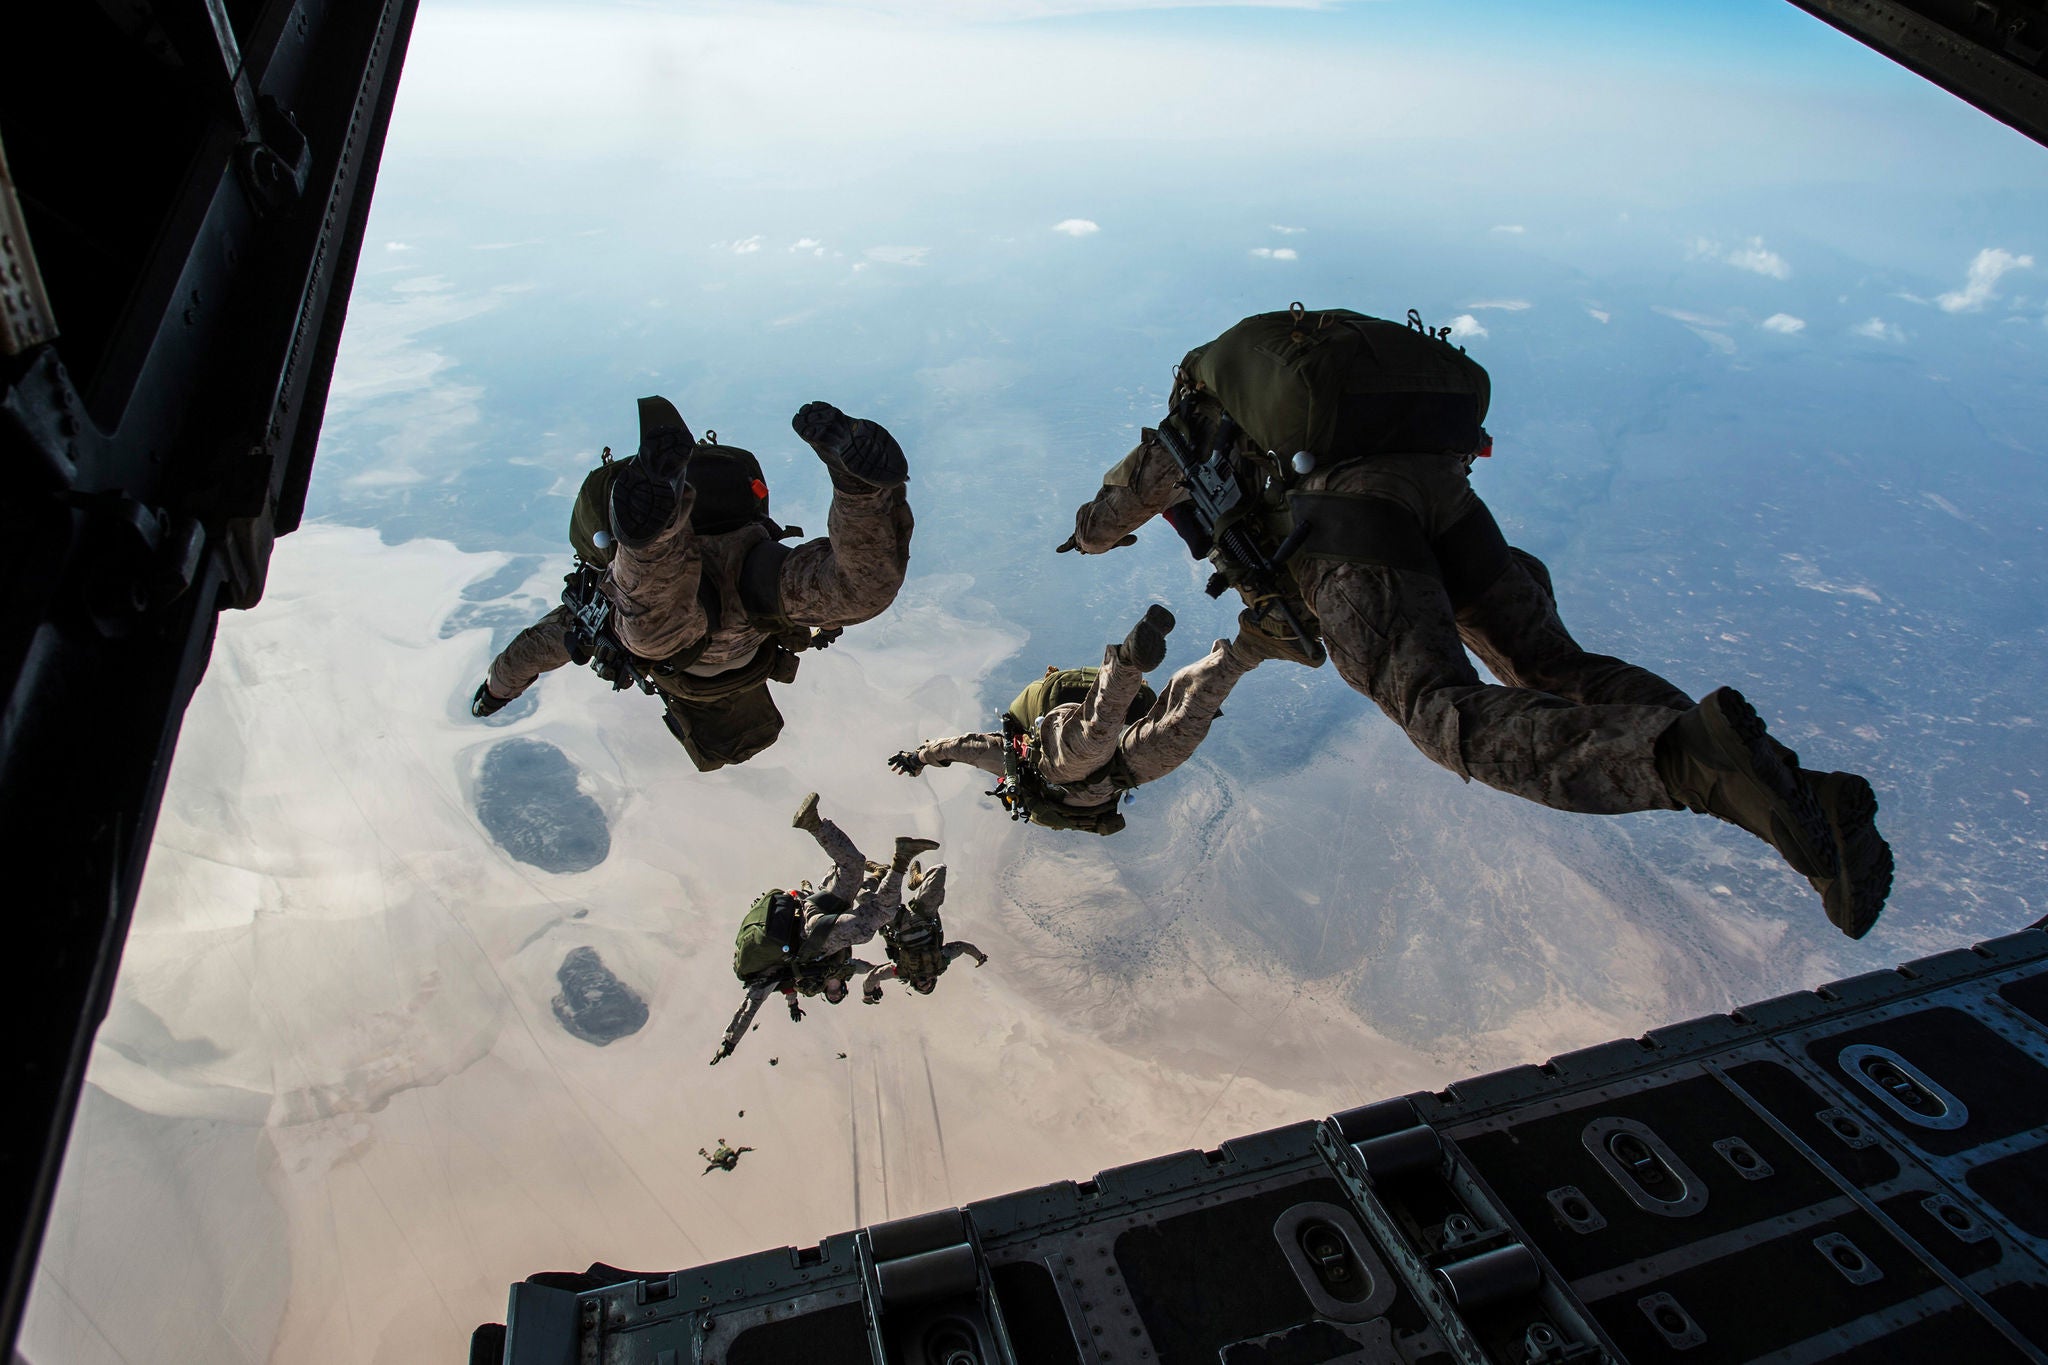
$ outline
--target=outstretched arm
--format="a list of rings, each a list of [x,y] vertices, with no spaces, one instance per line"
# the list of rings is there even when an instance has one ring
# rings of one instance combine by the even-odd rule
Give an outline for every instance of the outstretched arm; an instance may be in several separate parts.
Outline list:
[[[891,760],[891,767],[912,776],[925,765],[934,764],[945,766],[957,761],[966,763],[992,775],[1002,777],[1004,770],[1004,738],[998,733],[975,733],[944,739],[923,741],[911,754],[911,762],[899,762],[901,755]]]
[[[988,956],[971,943],[966,941],[956,941],[944,945],[943,952],[949,962],[964,954],[973,957],[977,968],[987,963]]]
[[[1059,550],[1076,549],[1085,554],[1102,553],[1121,544],[1130,543],[1131,533],[1187,494],[1180,488],[1181,470],[1160,442],[1155,429],[1144,429],[1140,442],[1126,457],[1104,475],[1103,485],[1093,499],[1077,510],[1074,534]]]
[[[881,981],[899,978],[896,964],[892,962],[880,967],[869,974],[863,983],[862,996],[863,1003],[869,1004],[878,1003],[882,996]]]
[[[757,982],[750,986],[745,1000],[731,1021],[710,1064],[715,1065],[724,1058],[732,1054],[761,1008],[772,987],[766,982]]]

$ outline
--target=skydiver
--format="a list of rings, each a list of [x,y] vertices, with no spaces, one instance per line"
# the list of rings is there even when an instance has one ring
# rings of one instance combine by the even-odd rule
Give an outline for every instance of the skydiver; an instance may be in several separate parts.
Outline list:
[[[1002,780],[994,793],[1014,817],[1054,828],[1113,834],[1125,826],[1118,806],[1126,792],[1171,773],[1194,755],[1235,684],[1261,660],[1237,641],[1216,640],[1209,653],[1175,673],[1156,699],[1144,683],[1144,674],[1162,664],[1174,618],[1165,607],[1154,604],[1121,643],[1107,646],[1100,669],[1055,670],[1025,688],[1002,716],[1002,733],[974,733],[923,742],[888,759],[891,769],[915,777],[928,766],[965,762]]]
[[[896,839],[892,860],[877,878],[866,875],[870,864],[835,822],[818,814],[818,793],[807,793],[792,820],[792,826],[810,833],[834,864],[816,890],[775,890],[762,894],[750,908],[735,939],[734,973],[747,988],[747,995],[727,1029],[711,1065],[731,1054],[770,993],[783,993],[793,1022],[803,1018],[799,995],[822,995],[829,1005],[843,1003],[854,973],[872,973],[874,965],[853,957],[852,949],[869,941],[902,910],[901,885],[911,862],[920,854],[940,847],[936,841],[906,836]]]
[[[1773,846],[1820,894],[1831,922],[1854,939],[1871,929],[1891,888],[1893,855],[1875,826],[1876,796],[1861,775],[1806,770],[1734,688],[1722,687],[1697,701],[1647,669],[1581,649],[1560,621],[1546,567],[1507,543],[1468,479],[1474,460],[1492,452],[1483,426],[1491,389],[1485,370],[1411,313],[1409,327],[1339,309],[1313,314],[1299,306],[1246,319],[1181,362],[1166,418],[1108,473],[1059,550],[1095,554],[1133,542],[1135,529],[1162,513],[1196,553],[1217,565],[1211,594],[1234,586],[1248,601],[1238,642],[1264,655],[1319,666],[1327,652],[1345,681],[1379,705],[1429,758],[1461,776],[1554,808],[1595,814],[1686,808],[1739,825]],[[1483,684],[1466,653],[1469,648],[1503,684]],[[1218,520],[1203,504],[1240,504]]]
[[[707,1161],[707,1166],[699,1176],[708,1174],[713,1170],[720,1170],[730,1172],[735,1169],[742,1154],[755,1150],[750,1146],[730,1147],[722,1137],[717,1140],[715,1150],[708,1152],[700,1146],[699,1155]]]
[[[863,983],[862,1003],[880,1003],[883,982],[897,978],[918,994],[929,995],[952,961],[965,954],[973,958],[976,969],[987,964],[988,956],[968,941],[946,942],[939,910],[944,898],[946,868],[942,864],[927,872],[914,863],[904,882],[909,891],[903,910],[881,931],[890,961],[868,974]]]
[[[906,499],[907,462],[897,441],[877,422],[849,418],[828,403],[812,402],[798,411],[791,425],[825,465],[833,483],[827,535],[790,548],[780,542],[787,532],[770,518],[767,486],[752,453],[717,443],[715,432],[699,442],[666,398],[640,399],[641,448],[632,458],[603,464],[586,478],[572,513],[570,533],[578,558],[563,605],[513,639],[496,658],[472,699],[471,714],[486,718],[523,693],[541,674],[571,661],[590,662],[619,688],[636,683],[663,696],[666,724],[701,771],[744,761],[776,741],[783,724],[766,684],[793,680],[799,651],[829,644],[844,627],[871,619],[893,603],[905,575],[914,519]]]

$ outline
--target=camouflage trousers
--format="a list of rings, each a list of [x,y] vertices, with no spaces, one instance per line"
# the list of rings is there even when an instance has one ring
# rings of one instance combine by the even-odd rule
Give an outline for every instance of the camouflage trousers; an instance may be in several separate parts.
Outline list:
[[[890,868],[872,889],[863,885],[867,869],[867,861],[848,836],[829,818],[820,818],[814,837],[834,865],[810,899],[812,912],[806,919],[801,956],[806,959],[821,957],[868,942],[903,909],[901,894],[904,869]]]
[[[1557,809],[1596,814],[1680,808],[1655,770],[1655,741],[1695,701],[1663,678],[1622,660],[1584,651],[1564,627],[1549,589],[1518,554],[1490,586],[1455,611],[1441,580],[1426,572],[1328,559],[1302,559],[1293,566],[1338,672],[1398,724],[1429,759],[1469,779]],[[1431,542],[1479,505],[1463,460],[1445,456],[1378,457],[1334,469],[1322,489],[1388,498],[1413,512]],[[1483,683],[1466,652],[1469,648],[1504,685]]]
[[[1141,783],[1158,780],[1185,763],[1200,746],[1234,685],[1257,661],[1244,659],[1226,643],[1174,673],[1150,710],[1137,721],[1126,724],[1125,717],[1145,678],[1140,670],[1122,660],[1118,647],[1109,646],[1092,690],[1082,702],[1057,705],[1039,722],[1039,770],[1049,781],[1069,786],[1075,797],[1108,799],[1115,787],[1105,778],[1089,784],[1081,781],[1102,769],[1120,752],[1132,778]]]

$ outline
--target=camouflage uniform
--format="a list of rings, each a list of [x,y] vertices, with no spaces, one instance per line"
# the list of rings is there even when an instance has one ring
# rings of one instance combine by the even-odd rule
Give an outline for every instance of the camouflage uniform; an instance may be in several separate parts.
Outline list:
[[[879,879],[869,880],[867,862],[848,836],[830,818],[819,816],[813,836],[834,865],[808,903],[799,962],[819,958],[869,941],[904,908],[901,894],[906,868],[895,864],[885,869]]]
[[[701,580],[708,575],[722,608],[720,628],[684,674],[704,679],[751,662],[770,636],[750,620],[739,595],[738,575],[747,551],[770,535],[756,524],[718,536],[694,536],[688,524],[694,493],[686,487],[673,520],[652,543],[636,548],[618,544],[604,589],[616,608],[615,626],[622,645],[644,659],[668,659],[704,636],[709,622],[700,598]],[[795,625],[822,628],[841,627],[869,620],[891,605],[904,580],[914,522],[902,484],[876,489],[845,487],[836,482],[825,536],[797,546],[781,565],[779,579],[783,611]],[[490,665],[488,689],[499,702],[516,698],[543,673],[569,663],[567,609],[559,607],[514,638]]]
[[[1140,784],[1161,779],[1187,761],[1203,741],[1234,685],[1259,662],[1232,642],[1217,641],[1210,653],[1175,673],[1148,713],[1128,726],[1124,719],[1145,678],[1141,670],[1125,660],[1117,645],[1106,649],[1104,662],[1086,699],[1053,706],[1037,723],[1037,769],[1047,781],[1067,787],[1069,805],[1085,809],[1108,801],[1131,783],[1119,783],[1109,769],[1118,757],[1131,779]],[[1005,737],[998,733],[974,733],[921,743],[914,752],[920,763],[947,765],[959,760],[1000,778],[1004,775]]]
[[[1560,621],[1541,562],[1517,550],[1500,576],[1456,610],[1441,579],[1425,571],[1299,555],[1290,566],[1340,675],[1401,726],[1424,755],[1461,776],[1558,809],[1599,814],[1680,807],[1655,766],[1657,740],[1695,701],[1663,678],[1621,660],[1583,651]],[[1469,484],[1470,457],[1455,455],[1381,455],[1315,470],[1301,481],[1302,490],[1391,500],[1414,517],[1430,541],[1483,505]],[[1138,447],[1110,472],[1097,496],[1077,512],[1073,546],[1085,553],[1101,553],[1184,497],[1178,467],[1153,430],[1146,430]],[[1505,685],[1484,684],[1465,652],[1470,649]]]

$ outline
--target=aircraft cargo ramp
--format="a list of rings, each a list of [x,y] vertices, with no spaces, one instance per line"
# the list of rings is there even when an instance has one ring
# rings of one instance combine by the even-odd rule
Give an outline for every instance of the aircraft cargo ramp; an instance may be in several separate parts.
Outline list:
[[[509,1336],[480,1328],[474,1359],[518,1365],[754,1365],[803,1360],[811,1365],[1135,1362],[1277,1365],[1607,1361],[2048,1360],[2048,933],[2037,927],[1983,944],[1419,1094],[1061,1183],[672,1274],[543,1275],[512,1288]]]

